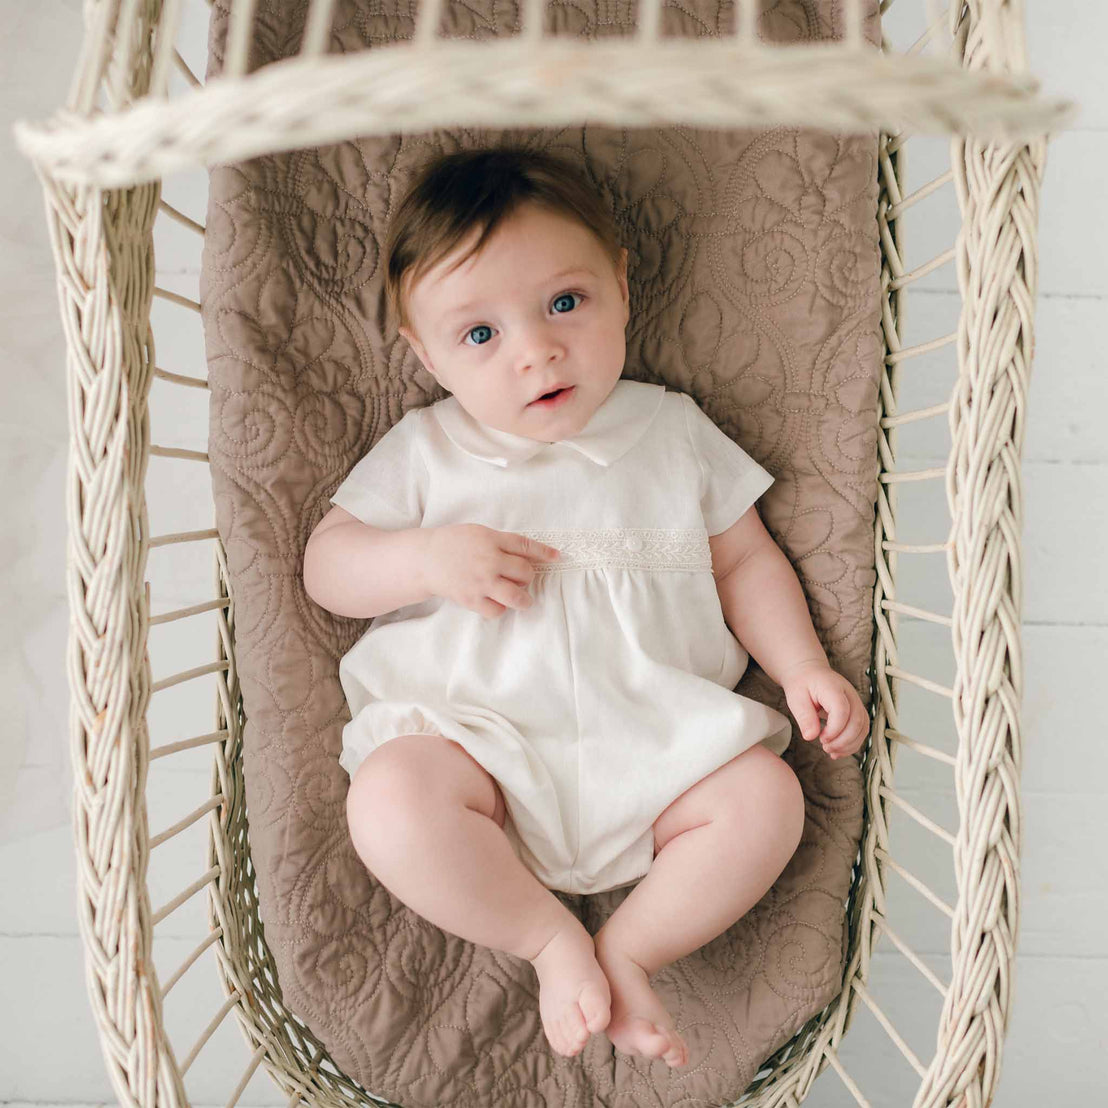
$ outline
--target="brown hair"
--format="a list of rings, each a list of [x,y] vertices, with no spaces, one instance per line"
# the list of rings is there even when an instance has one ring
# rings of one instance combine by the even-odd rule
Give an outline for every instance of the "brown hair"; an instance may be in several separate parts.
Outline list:
[[[557,155],[516,146],[462,150],[433,158],[420,169],[390,223],[385,242],[385,290],[389,316],[401,326],[411,327],[404,303],[412,284],[480,226],[483,230],[478,240],[458,264],[479,251],[500,223],[527,202],[576,219],[593,233],[616,265],[621,250],[612,213],[578,167]]]

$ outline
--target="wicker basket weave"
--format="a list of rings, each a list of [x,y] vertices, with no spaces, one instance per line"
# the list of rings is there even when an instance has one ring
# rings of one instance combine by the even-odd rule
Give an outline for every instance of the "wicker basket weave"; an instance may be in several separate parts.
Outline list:
[[[589,119],[621,126],[674,121],[704,126],[803,126],[880,131],[879,202],[886,357],[880,392],[872,738],[864,764],[867,827],[849,898],[849,961],[842,994],[767,1062],[738,1105],[799,1105],[819,1073],[831,1066],[858,1104],[895,1102],[886,1089],[865,1090],[847,1069],[839,1047],[861,1001],[877,1019],[865,1029],[882,1048],[894,1044],[910,1067],[913,1106],[988,1105],[995,1091],[1009,1010],[1019,917],[1021,644],[1020,459],[1033,340],[1037,207],[1048,134],[1067,124],[1072,106],[1043,99],[1026,73],[1020,0],[966,0],[938,16],[929,0],[897,0],[897,8],[920,4],[924,32],[908,52],[864,45],[859,4],[848,0],[845,41],[800,47],[767,47],[754,37],[754,0],[740,0],[733,39],[683,43],[659,38],[661,0],[642,0],[638,40],[589,44],[542,37],[542,0],[523,0],[521,36],[485,44],[436,40],[442,0],[421,4],[413,42],[395,50],[327,58],[324,49],[335,0],[313,0],[300,57],[246,72],[254,0],[234,0],[224,75],[205,86],[186,66],[175,44],[183,0],[88,0],[85,43],[66,107],[45,124],[16,131],[43,179],[67,342],[71,424],[68,573],[71,625],[69,667],[81,923],[92,999],[108,1068],[121,1104],[176,1108],[190,1103],[185,1076],[217,1027],[234,1011],[249,1046],[244,1070],[223,1098],[231,1106],[262,1065],[293,1104],[370,1104],[365,1092],[334,1068],[318,1040],[284,1005],[260,924],[247,838],[241,755],[242,707],[235,667],[234,606],[222,544],[215,529],[149,535],[145,481],[150,455],[207,463],[206,451],[150,445],[150,388],[205,389],[205,382],[155,367],[150,318],[154,296],[198,313],[195,300],[154,286],[153,224],[160,215],[196,232],[197,259],[204,228],[160,199],[162,178],[173,171],[367,134],[456,126],[537,126]],[[920,1059],[879,1004],[874,949],[884,935],[918,987],[942,999],[930,1059]],[[215,751],[210,790],[189,817],[151,837],[146,794],[149,763],[201,747]],[[152,618],[146,563],[163,549],[207,551],[215,546],[215,598]],[[209,674],[217,685],[216,730],[158,747],[146,728],[151,696]],[[215,611],[219,632],[216,660],[153,682],[148,655],[148,628]],[[905,345],[905,301],[913,284],[953,260],[961,297],[956,330]],[[150,850],[202,821],[211,828],[207,865],[180,878],[181,893],[155,909],[146,883]],[[888,829],[894,809],[950,854],[956,899],[950,904],[892,856]],[[894,925],[892,877],[914,890],[913,913],[937,912],[949,918],[949,976],[944,983]],[[154,946],[158,923],[201,892],[208,897],[210,931],[176,973],[159,980]],[[961,222],[956,239],[908,273],[903,260],[903,228],[952,182]],[[186,976],[210,972],[213,958],[227,999],[175,1048],[162,1000]],[[950,515],[942,533],[901,542],[900,486],[917,481],[944,485]],[[958,823],[948,831],[904,798],[907,771],[925,763],[953,776]],[[953,602],[949,616],[899,599],[904,567],[945,556]],[[946,464],[914,469],[897,463],[900,430],[945,420],[951,436]],[[923,131],[948,136],[949,169],[904,196],[906,144]],[[949,686],[915,671],[908,656],[906,626],[938,626],[954,677]],[[912,410],[900,410],[901,374],[943,350],[956,356],[952,388],[930,396],[914,381]],[[923,734],[908,707],[929,696],[950,701],[956,740],[949,752]],[[185,76],[185,92],[169,96],[171,69]],[[895,776],[899,751],[914,752]]]

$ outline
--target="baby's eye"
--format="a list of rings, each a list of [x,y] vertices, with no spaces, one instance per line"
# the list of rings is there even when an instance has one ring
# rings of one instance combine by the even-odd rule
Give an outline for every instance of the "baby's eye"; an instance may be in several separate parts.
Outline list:
[[[581,294],[570,292],[564,292],[554,299],[555,310],[562,314],[571,309],[562,310],[557,308],[557,305],[561,302],[573,297],[576,297],[579,301],[581,298]]]
[[[491,340],[492,334],[492,329],[486,325],[477,325],[469,330],[466,334],[466,338],[477,333],[484,332],[488,332],[488,337],[480,339],[472,345],[484,345],[487,341]]]

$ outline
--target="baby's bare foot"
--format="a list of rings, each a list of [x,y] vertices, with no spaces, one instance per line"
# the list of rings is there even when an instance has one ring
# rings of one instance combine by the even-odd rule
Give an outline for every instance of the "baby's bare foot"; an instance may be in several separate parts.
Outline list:
[[[544,1030],[553,1049],[564,1056],[574,1056],[582,1050],[591,1033],[601,1031],[609,1024],[611,994],[607,979],[596,959],[592,937],[581,927],[568,926],[556,934],[531,961],[537,973],[540,985],[539,1008]]]
[[[661,1057],[671,1068],[688,1064],[688,1049],[660,998],[650,985],[647,972],[616,946],[602,937],[602,931],[597,934],[595,945],[597,959],[607,978],[611,993],[611,1017],[605,1032],[615,1049],[625,1053],[639,1054],[651,1058]]]

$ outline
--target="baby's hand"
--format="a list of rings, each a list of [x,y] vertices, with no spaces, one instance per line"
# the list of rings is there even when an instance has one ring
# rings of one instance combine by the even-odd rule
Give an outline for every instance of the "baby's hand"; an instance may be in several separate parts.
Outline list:
[[[487,618],[500,616],[508,607],[524,609],[533,603],[528,587],[535,573],[531,560],[556,560],[558,551],[529,537],[515,533],[498,531],[479,524],[459,524],[431,528],[425,548],[423,575],[425,583],[431,594],[449,599]]]
[[[807,742],[819,737],[825,751],[833,759],[855,753],[861,746],[869,730],[870,718],[855,689],[846,679],[823,662],[812,661],[799,664],[786,672],[781,682],[787,703],[799,726],[803,737]],[[821,715],[826,717],[821,730]]]

